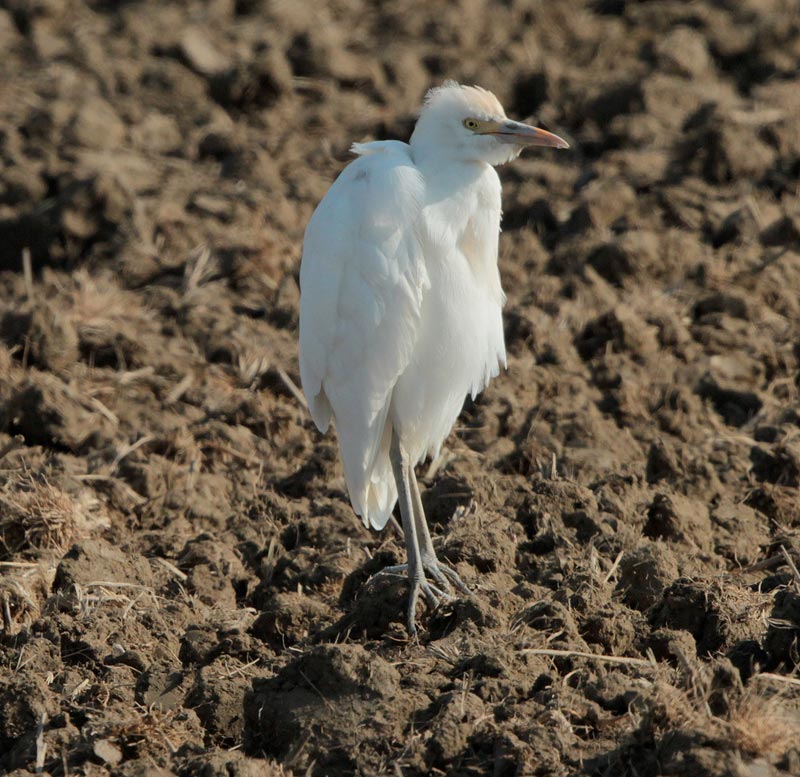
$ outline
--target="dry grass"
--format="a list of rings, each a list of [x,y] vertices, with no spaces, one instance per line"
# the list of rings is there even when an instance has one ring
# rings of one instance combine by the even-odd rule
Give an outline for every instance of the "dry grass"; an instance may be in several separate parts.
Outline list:
[[[8,560],[17,555],[29,557],[45,550],[61,550],[70,543],[76,532],[78,507],[72,497],[46,480],[36,480],[29,477],[16,484],[16,488],[8,489],[0,496],[0,504],[3,508],[0,514],[0,558]]]
[[[697,732],[699,740],[715,740],[720,750],[737,750],[743,758],[777,759],[800,743],[800,697],[789,685],[786,692],[777,692],[761,684],[742,687],[735,680],[728,687],[720,688],[719,679],[714,677],[714,665],[702,665],[691,667],[684,662],[684,680],[679,686],[665,676],[653,683],[639,711],[632,713],[640,733],[648,732],[657,742],[666,734],[681,731],[685,733]],[[739,674],[733,670],[735,678]]]
[[[75,329],[82,348],[91,352],[114,352],[120,366],[126,368],[131,356],[141,350],[142,332],[152,329],[149,317],[138,294],[120,287],[110,272],[93,275],[84,270],[78,270],[71,280],[72,287],[67,292],[65,316]]]
[[[183,291],[186,296],[219,274],[218,262],[207,245],[201,245],[192,251],[184,268]]]
[[[9,481],[0,493],[0,561],[38,559],[51,554],[47,551],[62,552],[76,539],[100,528],[107,528],[110,524],[110,518],[105,507],[89,489],[82,489],[71,495],[52,483],[43,475],[24,474]]]
[[[749,589],[734,578],[722,577],[713,581],[709,589],[716,599],[718,605],[717,610],[722,626],[728,634],[743,638],[750,636],[757,638],[765,631],[773,601],[773,594]]]
[[[800,711],[783,695],[764,696],[749,688],[741,697],[733,702],[727,720],[721,720],[722,738],[732,748],[737,747],[744,753],[753,757],[774,756],[781,756],[800,742]]]
[[[27,564],[17,563],[12,566],[4,564],[0,565],[0,607],[2,611],[0,625],[5,635],[14,635],[27,628],[40,616],[43,604],[49,594],[56,570],[56,564]]]
[[[112,717],[107,714],[89,721],[88,730],[89,738],[96,747],[98,743],[111,743],[128,757],[146,755],[153,757],[173,755],[185,744],[202,744],[202,733],[194,715],[181,710],[162,710],[158,708],[149,708],[136,704],[130,712],[123,717]]]
[[[43,605],[50,592],[59,558],[70,544],[98,527],[107,527],[111,521],[103,506],[89,490],[81,490],[75,495],[69,494],[42,477],[26,474],[10,481],[0,492],[0,626],[6,634],[14,634],[27,627],[39,617]]]
[[[74,287],[71,291],[70,298],[71,307],[70,316],[82,335],[87,335],[94,331],[100,333],[128,326],[135,320],[143,317],[143,310],[137,295],[120,287],[110,274],[91,275],[85,270],[78,270],[73,277]]]
[[[239,344],[236,348],[236,353],[237,357],[234,366],[235,373],[242,385],[246,387],[254,388],[262,376],[268,371],[270,364],[268,356],[261,351],[254,349],[247,344]]]

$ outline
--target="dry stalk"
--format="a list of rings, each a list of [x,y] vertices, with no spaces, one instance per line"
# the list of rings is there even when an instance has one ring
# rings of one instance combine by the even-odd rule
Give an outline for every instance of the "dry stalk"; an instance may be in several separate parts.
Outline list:
[[[181,581],[186,581],[189,577],[173,564],[167,560],[161,557],[153,557],[151,560],[161,565],[169,572]]]
[[[246,346],[242,346],[237,349],[236,369],[238,377],[243,385],[251,387],[268,371],[270,365],[269,358],[263,353],[254,351]]]
[[[624,557],[625,550],[620,550],[606,575],[603,580],[604,583],[608,584],[616,572],[623,557]]]
[[[555,657],[573,657],[590,659],[602,662],[622,665],[646,667],[651,669],[655,668],[659,665],[648,659],[600,654],[582,651],[556,649],[538,648],[525,648],[519,651],[521,654]]]
[[[120,451],[117,454],[109,466],[107,475],[112,475],[116,470],[120,463],[128,456],[139,448],[155,439],[153,435],[144,435],[134,442],[126,446]]]
[[[800,688],[800,679],[769,672],[761,672],[752,676],[751,680],[762,680],[779,684],[787,685]]]
[[[281,380],[302,407],[307,409],[307,404],[304,396],[302,392],[287,373],[280,367],[276,367],[276,371]]]
[[[785,547],[781,544],[780,551],[785,561],[792,571],[795,588],[800,590],[800,572],[793,559],[787,551]]]
[[[170,390],[165,399],[166,405],[171,405],[177,403],[192,385],[194,381],[193,373],[189,372]]]
[[[44,738],[44,727],[47,721],[47,717],[46,713],[42,712],[37,728],[35,769],[37,774],[41,774],[44,769],[45,760],[47,748]]]
[[[218,271],[217,267],[210,249],[207,245],[201,245],[190,254],[184,269],[183,292],[185,296],[211,279]]]
[[[31,252],[29,248],[25,247],[22,251],[22,258],[23,272],[26,290],[26,295],[29,303],[34,302],[34,285],[32,265]]]

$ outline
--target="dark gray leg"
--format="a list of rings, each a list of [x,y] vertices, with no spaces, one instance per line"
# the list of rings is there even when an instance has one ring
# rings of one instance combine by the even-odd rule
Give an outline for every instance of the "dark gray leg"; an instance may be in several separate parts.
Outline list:
[[[454,570],[439,562],[434,550],[421,499],[419,488],[413,468],[410,469],[410,476],[415,527],[420,549],[423,569],[446,591],[451,591],[450,582],[463,594],[472,595],[470,590]]]
[[[424,574],[422,553],[420,547],[414,510],[412,485],[413,471],[406,453],[403,449],[397,436],[393,432],[390,450],[390,457],[396,482],[408,561],[407,568],[410,587],[407,624],[410,635],[416,635],[415,615],[420,589],[425,596],[428,604],[432,609],[436,607],[442,594],[427,582]],[[391,571],[398,571],[403,567],[394,567]]]

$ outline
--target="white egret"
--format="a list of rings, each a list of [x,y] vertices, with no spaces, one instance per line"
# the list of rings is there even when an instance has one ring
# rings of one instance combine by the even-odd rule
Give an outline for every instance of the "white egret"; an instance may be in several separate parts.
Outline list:
[[[389,569],[407,572],[410,584],[408,630],[414,635],[416,606],[420,590],[433,608],[455,588],[470,593],[454,570],[439,563],[432,544],[413,467],[429,455],[435,458],[469,395],[475,397],[506,362],[501,310],[505,300],[497,265],[501,209],[501,185],[494,167],[516,158],[525,146],[569,147],[555,134],[508,119],[496,97],[489,91],[448,81],[428,93],[409,143],[386,141],[352,145],[357,158],[339,175],[315,211],[306,229],[300,273],[300,369],[303,388],[315,425],[324,433],[334,418],[351,504],[368,528],[383,529],[399,499],[408,563]]]

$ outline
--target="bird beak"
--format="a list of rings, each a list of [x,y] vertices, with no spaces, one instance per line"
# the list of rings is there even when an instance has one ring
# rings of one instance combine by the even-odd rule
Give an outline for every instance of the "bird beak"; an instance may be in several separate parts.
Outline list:
[[[511,120],[506,120],[495,124],[487,133],[495,136],[500,142],[522,146],[538,146],[562,149],[569,148],[569,144],[559,136],[542,129]]]

